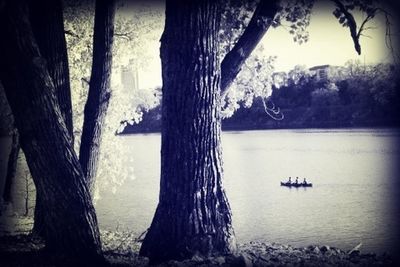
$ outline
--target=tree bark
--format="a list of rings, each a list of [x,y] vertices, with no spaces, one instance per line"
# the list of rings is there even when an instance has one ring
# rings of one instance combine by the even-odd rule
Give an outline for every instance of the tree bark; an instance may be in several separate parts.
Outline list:
[[[222,182],[223,176],[220,140],[221,127],[220,108],[220,74],[218,34],[220,24],[221,14],[217,1],[166,1],[166,22],[161,44],[162,75],[163,79],[161,173],[159,203],[150,228],[141,247],[140,254],[149,257],[151,262],[159,262],[165,260],[190,258],[195,255],[208,256],[235,253],[236,247],[230,208]]]
[[[34,36],[42,56],[46,60],[48,73],[52,79],[54,85],[57,101],[61,111],[71,139],[71,143],[73,147],[73,123],[72,112],[71,93],[69,71],[67,50],[64,32],[64,26],[62,8],[62,4],[60,0],[42,0],[40,6],[37,2],[29,1],[30,20]],[[35,217],[32,233],[36,236],[45,237],[45,228],[43,216],[46,216],[46,209],[43,208],[43,203],[39,203],[41,199],[39,194],[36,199],[34,218]]]
[[[242,66],[247,58],[248,58],[259,42],[268,30],[279,10],[279,1],[275,0],[270,1],[268,0],[261,0],[256,9],[248,25],[240,38],[230,52],[228,52],[222,61],[221,66],[221,95],[225,95],[229,87],[240,71]]]
[[[3,1],[0,5],[0,35],[8,37],[3,39],[0,45],[0,79],[2,80],[8,101],[13,112],[20,137],[21,146],[23,150],[38,193],[46,209],[45,224],[46,247],[56,255],[82,261],[96,262],[103,261],[100,239],[96,216],[87,185],[84,180],[84,176],[71,143],[71,139],[56,99],[54,86],[51,78],[47,70],[45,61],[41,55],[33,35],[28,17],[27,5],[22,1]]]
[[[84,111],[84,119],[79,158],[89,188],[92,192],[98,163],[99,148],[101,141],[102,128],[109,102],[110,94],[110,84],[112,57],[112,50],[114,30],[115,0],[97,0],[95,10],[95,19],[93,43],[93,58],[92,69],[88,97]]]
[[[30,19],[33,32],[41,54],[47,63],[47,68],[52,79],[54,86],[58,103],[73,144],[73,122],[71,96],[70,80],[66,42],[64,31],[64,26],[62,4],[60,0],[43,0],[39,3],[32,1],[29,2]]]
[[[12,141],[11,150],[8,159],[7,170],[4,189],[3,194],[3,198],[4,202],[9,203],[13,202],[12,201],[12,185],[14,181],[15,177],[18,158],[19,153],[20,149],[19,135],[17,129],[14,129],[12,133]]]

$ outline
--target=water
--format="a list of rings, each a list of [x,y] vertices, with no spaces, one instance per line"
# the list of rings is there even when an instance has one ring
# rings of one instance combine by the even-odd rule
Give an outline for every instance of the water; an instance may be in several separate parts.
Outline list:
[[[305,246],[312,244],[325,244],[346,249],[350,249],[361,242],[363,251],[373,251],[377,252],[390,251],[397,246],[398,211],[394,208],[400,192],[398,185],[400,171],[398,166],[400,151],[397,143],[399,132],[392,130],[356,129],[358,130],[281,130],[224,132],[222,137],[224,158],[225,184],[233,215],[233,222],[238,242],[245,242],[255,240]],[[160,134],[123,136],[127,155],[134,158],[135,180],[129,180],[114,194],[109,192],[102,195],[96,206],[101,227],[111,229],[126,229],[140,233],[149,227],[157,204],[159,187],[160,159]],[[285,180],[288,176],[304,178],[313,183],[313,188],[288,188],[279,186],[280,180]]]

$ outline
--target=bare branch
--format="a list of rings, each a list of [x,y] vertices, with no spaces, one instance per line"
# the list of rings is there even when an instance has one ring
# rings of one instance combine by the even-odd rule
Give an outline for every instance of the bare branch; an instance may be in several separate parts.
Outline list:
[[[80,38],[80,36],[71,30],[64,30],[64,33],[67,35],[69,35],[76,38]]]
[[[386,28],[385,37],[385,41],[386,45],[390,50],[394,60],[396,62],[400,61],[399,55],[397,53],[397,56],[393,46],[392,35],[393,37],[392,30],[392,24],[390,20],[390,18],[393,18],[392,14],[391,14],[387,11],[381,8],[379,8],[378,11],[383,13],[385,17]]]
[[[277,108],[276,109],[275,105],[270,98],[271,97],[269,97],[265,99],[270,102],[272,105],[272,107],[268,107],[268,106],[264,98],[262,98],[263,103],[264,107],[264,109],[267,115],[271,117],[272,119],[277,120],[279,121],[284,119],[284,115],[281,111],[279,107]]]
[[[81,82],[83,82],[87,84],[88,86],[90,84],[89,80],[87,78],[83,77],[81,78]]]
[[[358,40],[360,36],[364,30],[366,30],[366,28],[364,28],[364,27],[368,21],[372,19],[377,10],[376,8],[371,14],[367,15],[367,16],[362,23],[359,29],[357,35]]]
[[[129,35],[129,33],[114,33],[114,36],[117,37],[124,39],[128,41],[131,41],[132,39]]]
[[[363,34],[359,35],[367,38],[372,39],[372,37],[368,35]]]

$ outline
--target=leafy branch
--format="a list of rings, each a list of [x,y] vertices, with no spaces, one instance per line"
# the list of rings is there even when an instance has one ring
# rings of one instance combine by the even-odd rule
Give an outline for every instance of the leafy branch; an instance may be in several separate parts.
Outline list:
[[[336,4],[336,8],[337,7],[333,13],[336,18],[339,19],[339,23],[345,27],[349,27],[350,32],[354,45],[356,51],[360,56],[361,52],[361,46],[359,40],[361,35],[366,36],[362,33],[372,27],[366,27],[367,22],[374,18],[379,8],[374,8],[367,5],[360,4],[360,10],[364,11],[367,15],[361,23],[359,28],[357,27],[357,23],[353,15],[349,10],[354,9],[355,5],[353,4],[349,5],[345,5],[344,3],[339,0],[331,0]]]

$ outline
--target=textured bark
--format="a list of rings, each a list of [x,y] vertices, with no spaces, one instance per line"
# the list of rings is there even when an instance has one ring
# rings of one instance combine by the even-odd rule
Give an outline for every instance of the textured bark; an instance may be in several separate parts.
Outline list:
[[[216,1],[166,1],[166,21],[164,33],[161,42],[162,75],[163,79],[161,173],[159,203],[150,228],[141,247],[140,254],[149,257],[152,263],[170,259],[183,259],[198,255],[208,256],[233,253],[237,250],[232,225],[231,212],[222,182],[223,175],[220,139],[221,128],[220,107],[220,65],[218,60],[219,46],[217,42],[221,14]]]
[[[7,170],[4,189],[3,194],[3,200],[8,203],[12,203],[12,195],[11,193],[12,189],[12,185],[14,181],[15,177],[18,158],[19,153],[20,149],[19,135],[17,129],[14,129],[12,135],[12,139],[11,150],[8,159]]]
[[[73,259],[95,261],[103,261],[96,215],[86,183],[76,155],[72,147],[69,133],[56,99],[54,86],[47,70],[45,61],[41,56],[29,23],[27,7],[22,1],[10,1],[3,4],[0,10],[0,35],[8,37],[3,39],[0,45],[0,78],[3,83],[7,98],[15,118],[16,125],[20,135],[20,142],[36,187],[37,193],[41,198],[46,210],[45,223],[46,247],[56,255],[63,256]]]
[[[41,238],[46,241],[46,227],[45,222],[46,212],[45,203],[43,203],[43,200],[41,196],[37,190],[36,192],[35,206],[34,213],[34,222],[32,230],[32,235],[36,238]]]
[[[279,1],[275,0],[261,0],[256,9],[248,25],[242,35],[229,53],[224,58],[221,64],[221,94],[224,95],[231,84],[241,69],[241,68],[245,61],[250,55],[271,25],[279,9]]]
[[[93,42],[93,58],[92,69],[88,97],[85,107],[84,114],[84,119],[79,158],[83,170],[90,190],[93,190],[94,181],[96,174],[98,162],[99,148],[101,140],[101,135],[105,117],[109,102],[110,94],[110,84],[112,57],[112,50],[114,30],[115,0],[96,0],[95,17],[94,33]]]
[[[29,2],[30,19],[33,32],[42,56],[46,61],[48,70],[53,82],[59,106],[72,141],[73,143],[73,124],[70,82],[66,41],[64,31],[64,24],[63,19],[62,4],[60,0],[43,0],[39,3],[32,1]]]
[[[40,6],[37,2],[29,1],[30,20],[35,39],[37,42],[42,57],[46,60],[47,68],[54,85],[57,100],[70,136],[73,146],[73,129],[72,112],[71,93],[69,77],[69,69],[66,42],[64,32],[64,26],[62,8],[62,4],[60,0],[42,0]],[[41,199],[39,195],[36,199],[35,210],[34,214],[35,218],[32,233],[36,236],[44,237],[45,231],[44,219],[43,216],[46,216],[46,210],[40,202]]]

